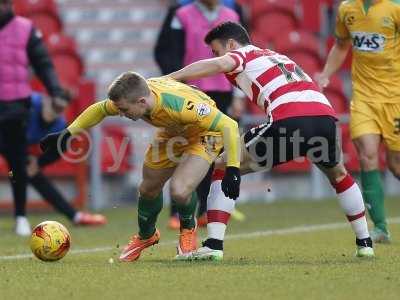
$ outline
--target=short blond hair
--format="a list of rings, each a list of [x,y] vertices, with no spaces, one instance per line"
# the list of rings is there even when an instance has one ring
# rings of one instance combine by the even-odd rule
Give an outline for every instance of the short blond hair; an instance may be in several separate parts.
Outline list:
[[[135,72],[124,72],[115,79],[111,84],[108,89],[108,98],[113,101],[117,102],[122,99],[132,100],[135,101],[141,97],[149,96],[150,90],[148,86],[145,78],[139,74]]]

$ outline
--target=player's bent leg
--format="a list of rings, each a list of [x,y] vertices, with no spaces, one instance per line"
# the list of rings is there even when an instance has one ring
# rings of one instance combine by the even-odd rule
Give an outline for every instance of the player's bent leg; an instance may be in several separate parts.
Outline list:
[[[219,261],[223,259],[223,244],[226,228],[235,206],[235,201],[225,196],[221,188],[221,184],[224,174],[223,170],[215,170],[213,173],[211,186],[207,204],[207,215],[208,219],[207,230],[207,239],[203,242],[203,246],[196,251],[192,253],[192,260],[208,260]]]
[[[375,242],[390,242],[390,237],[387,229],[387,225],[384,206],[384,194],[383,185],[379,168],[379,147],[381,140],[380,135],[374,134],[366,134],[354,139],[354,143],[358,152],[361,169],[361,181],[364,198],[370,217],[374,224],[374,228],[371,232],[371,236]]]
[[[356,256],[361,257],[370,257],[374,256],[372,241],[369,235],[367,221],[365,215],[365,209],[361,191],[356,183],[350,174],[348,174],[343,164],[340,163],[333,167],[324,167],[320,165],[318,167],[323,171],[330,181],[333,187],[335,188],[340,205],[346,216],[356,236],[356,244],[357,248],[356,252]]]
[[[197,198],[195,190],[198,185],[207,173],[211,163],[198,155],[188,154],[178,165],[171,179],[170,186],[171,199],[175,201],[179,215],[181,226],[179,242],[176,259],[180,260],[184,259],[185,260],[189,257],[191,252],[197,249],[196,221],[195,217],[195,213],[197,202]]]
[[[221,188],[221,183],[224,176],[224,153],[217,158],[215,165],[215,169],[212,176],[212,182],[209,195],[207,201],[207,217],[208,221],[207,228],[207,239],[203,242],[203,246],[192,254],[192,259],[197,260],[213,260],[218,261],[223,259],[223,243],[226,229],[231,215],[233,215],[235,207],[235,201],[225,196]],[[255,171],[252,166],[256,163],[249,154],[242,139],[242,145],[241,174],[247,174]]]
[[[174,170],[173,168],[163,169],[154,169],[144,166],[143,169],[143,179],[139,189],[138,212],[138,217],[139,233],[133,236],[128,244],[124,248],[120,256],[120,261],[129,262],[137,260],[140,256],[143,250],[155,244],[157,244],[160,238],[160,233],[155,227],[158,215],[162,208],[163,204],[162,189],[165,183],[171,176]]]

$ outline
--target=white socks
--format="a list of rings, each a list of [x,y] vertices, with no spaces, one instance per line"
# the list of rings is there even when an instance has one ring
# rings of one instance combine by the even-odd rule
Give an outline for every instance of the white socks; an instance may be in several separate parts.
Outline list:
[[[226,197],[222,191],[221,186],[221,182],[224,175],[224,171],[220,170],[215,170],[212,177],[213,181],[210,188],[210,192],[207,201],[207,216],[208,222],[207,226],[208,236],[209,239],[215,239],[223,241],[228,221],[235,206],[235,201]]]
[[[337,183],[332,183],[332,185],[336,190],[337,195],[340,205],[352,227],[358,239],[363,239],[369,237],[368,227],[365,215],[365,209],[362,194],[357,184],[351,176],[347,173],[346,177]]]

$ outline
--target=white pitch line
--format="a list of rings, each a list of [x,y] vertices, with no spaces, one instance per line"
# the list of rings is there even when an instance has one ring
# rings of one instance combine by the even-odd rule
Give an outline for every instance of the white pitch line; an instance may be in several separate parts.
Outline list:
[[[287,235],[299,233],[307,233],[327,230],[331,230],[344,228],[349,227],[349,223],[329,223],[327,224],[309,225],[297,226],[288,228],[280,229],[275,229],[269,230],[227,235],[225,238],[227,240],[231,240],[248,239],[256,237],[263,237],[277,235]],[[116,247],[96,247],[98,248],[80,249],[71,250],[69,254],[77,254],[88,253],[103,252],[107,251],[116,250]],[[7,256],[0,256],[0,260],[13,260],[24,259],[33,257],[33,254],[22,254]],[[400,224],[400,217],[396,217],[394,218],[389,218],[388,222],[392,224]],[[160,246],[169,245],[178,243],[175,239],[170,241],[162,242],[158,245]]]

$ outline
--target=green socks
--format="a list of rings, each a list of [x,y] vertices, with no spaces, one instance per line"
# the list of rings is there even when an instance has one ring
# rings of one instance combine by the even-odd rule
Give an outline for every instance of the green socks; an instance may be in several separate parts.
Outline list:
[[[191,229],[195,227],[196,225],[195,216],[195,212],[197,204],[197,196],[196,192],[193,192],[191,197],[188,203],[184,204],[182,204],[176,203],[176,207],[179,214],[180,221],[181,225],[181,229]]]
[[[375,226],[383,231],[387,233],[386,224],[387,226],[384,208],[384,194],[380,171],[376,170],[371,171],[361,171],[361,177],[362,189],[365,202],[370,216]]]
[[[139,236],[143,239],[148,239],[154,234],[156,229],[155,225],[157,220],[158,215],[163,207],[163,196],[161,192],[155,199],[147,199],[139,195],[138,208],[138,214]]]

